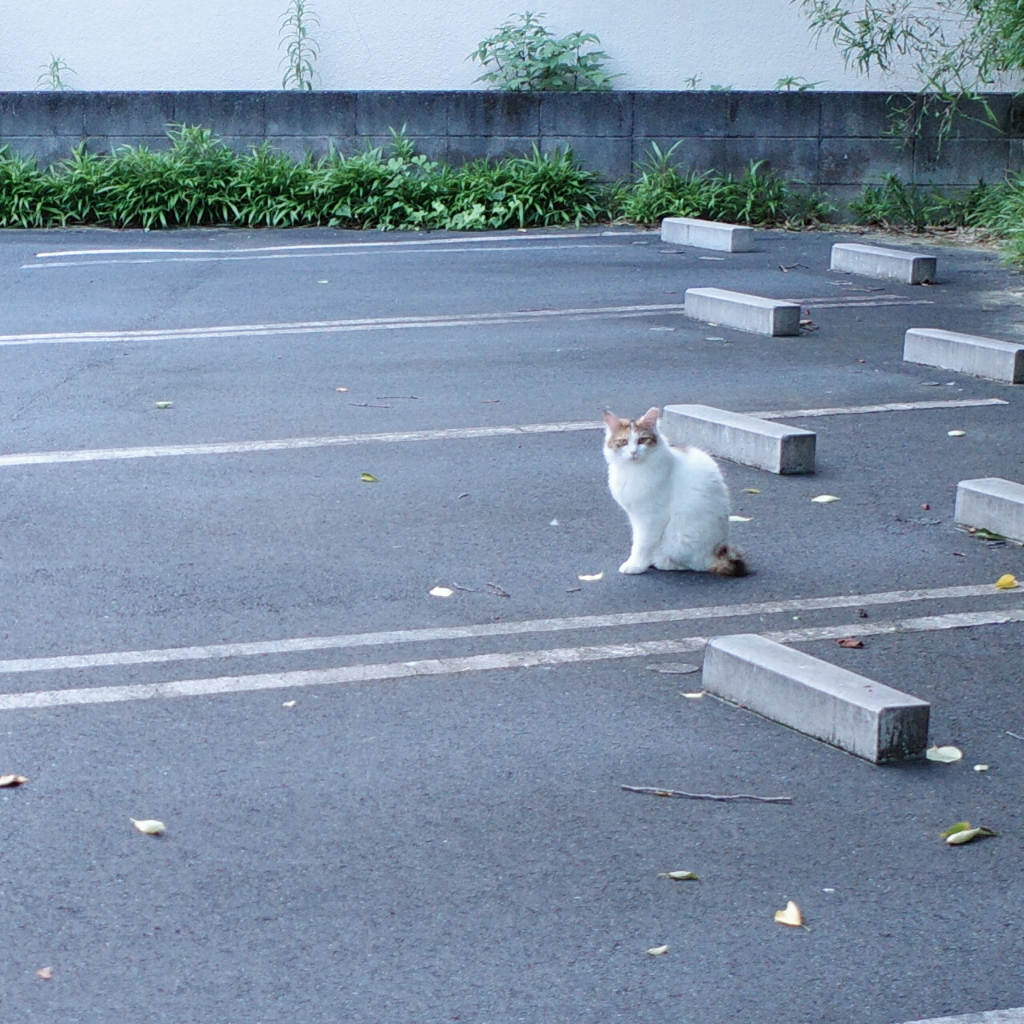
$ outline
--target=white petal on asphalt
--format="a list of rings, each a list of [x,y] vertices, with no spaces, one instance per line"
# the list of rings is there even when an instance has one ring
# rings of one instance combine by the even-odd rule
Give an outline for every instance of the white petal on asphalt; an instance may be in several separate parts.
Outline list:
[[[441,598],[448,598],[452,596],[454,592],[453,590],[447,587],[440,586],[436,586],[429,591],[429,595]]]
[[[952,746],[931,746],[926,751],[926,759],[940,763],[953,763],[959,761],[963,758],[963,753],[959,748]]]
[[[822,494],[809,499],[815,503],[829,503],[838,501],[841,499],[836,496],[828,494]]]
[[[164,823],[160,821],[151,819],[141,819],[143,820],[130,819],[135,828],[142,833],[149,835],[158,835],[162,834],[166,831],[166,827]]]

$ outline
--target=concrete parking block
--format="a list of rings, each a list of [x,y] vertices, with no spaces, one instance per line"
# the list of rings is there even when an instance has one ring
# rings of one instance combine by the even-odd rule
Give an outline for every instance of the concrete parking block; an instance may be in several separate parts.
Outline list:
[[[1002,478],[981,478],[970,480],[960,481],[957,486],[954,516],[956,524],[985,529],[1024,544],[1024,485]]]
[[[771,336],[793,336],[799,334],[800,308],[798,304],[717,288],[691,288],[686,290],[684,298],[686,315],[694,319],[723,325],[754,333]]]
[[[936,258],[899,250],[853,243],[837,243],[832,246],[830,269],[879,279],[892,280],[907,284],[918,284],[934,281],[936,276]]]
[[[1024,383],[1024,344],[930,328],[914,328],[906,331],[903,357],[904,361],[943,368],[1008,383]]]
[[[675,244],[728,252],[751,252],[754,247],[754,232],[752,228],[738,225],[728,224],[693,218],[669,217],[661,221],[661,237],[663,241]]]
[[[661,414],[660,429],[671,444],[692,445],[718,457],[778,474],[806,474],[815,472],[816,432],[700,404],[667,405]]]
[[[769,719],[875,763],[890,763],[921,759],[927,746],[930,704],[862,676],[752,633],[712,639],[706,647],[702,682],[707,691]]]

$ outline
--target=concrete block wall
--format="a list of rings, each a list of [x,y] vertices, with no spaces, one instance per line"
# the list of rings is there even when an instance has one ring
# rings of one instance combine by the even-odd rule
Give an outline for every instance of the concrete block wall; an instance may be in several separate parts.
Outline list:
[[[988,99],[999,120],[996,129],[969,115],[960,119],[940,150],[936,148],[934,124],[927,124],[920,137],[901,145],[889,136],[890,97],[876,92],[712,92],[504,93],[489,91],[323,91],[308,93],[277,91],[188,92],[0,92],[0,142],[45,164],[60,159],[83,140],[92,151],[106,151],[120,143],[166,146],[165,125],[176,122],[207,126],[239,150],[267,141],[295,156],[325,154],[332,143],[344,153],[389,140],[389,128],[404,128],[421,152],[456,163],[477,158],[523,154],[535,144],[546,150],[570,145],[584,165],[610,180],[632,177],[655,143],[665,152],[678,142],[672,160],[682,168],[742,173],[751,160],[762,160],[779,174],[820,187],[842,201],[891,170],[907,181],[953,187],[1000,180],[1007,171],[1022,168],[1021,141],[1024,130],[1024,98],[998,94]]]

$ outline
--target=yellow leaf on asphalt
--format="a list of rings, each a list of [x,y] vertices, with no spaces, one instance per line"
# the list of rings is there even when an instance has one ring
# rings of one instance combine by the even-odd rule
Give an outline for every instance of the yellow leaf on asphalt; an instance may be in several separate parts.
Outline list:
[[[731,515],[728,517],[730,522],[747,522],[752,521],[751,517],[746,517],[738,515]]]
[[[647,954],[653,956],[661,956],[668,952],[668,945],[662,945],[646,950]]]
[[[775,922],[792,927],[801,927],[803,924],[802,914],[797,904],[790,900],[784,910],[776,911],[774,918]]]
[[[986,764],[978,764],[973,766],[973,770],[976,772],[987,772],[990,766]]]
[[[663,873],[659,873],[658,877],[669,879],[675,881],[695,881],[700,879],[694,872],[690,871],[677,870]]]
[[[927,749],[925,753],[927,759],[939,763],[953,763],[963,759],[963,753],[960,749],[953,746],[932,746]]]
[[[451,588],[441,586],[437,586],[429,591],[429,594],[436,597],[447,598],[452,596],[454,592]]]
[[[0,788],[5,787],[13,787],[21,785],[28,781],[27,777],[15,774],[6,774],[1,776],[0,777]]]
[[[43,980],[52,980],[53,976],[53,967],[48,966],[39,969],[35,972],[38,977]]]
[[[815,503],[829,503],[841,500],[836,496],[828,494],[822,494],[809,499]]]
[[[379,482],[378,478],[369,473],[364,472],[360,476],[360,481],[368,483],[374,483]]]
[[[750,487],[742,489],[743,493],[755,494],[759,494],[762,492],[757,488]]]
[[[149,835],[158,835],[163,834],[166,830],[165,824],[161,821],[149,819],[138,820],[134,819],[130,819],[135,828],[142,833]]]
[[[954,437],[959,437],[966,436],[966,431],[962,430],[951,430],[947,432],[947,436]]]
[[[704,695],[704,691],[699,691],[695,692],[682,692],[681,694],[684,698],[692,700],[701,699]]]
[[[590,575],[584,574],[578,574],[577,578],[581,581],[598,581],[604,578],[604,571],[599,573]]]
[[[173,407],[173,402],[169,401],[155,401],[154,406],[158,409],[168,409]]]
[[[971,828],[970,824],[966,821],[956,823],[940,833],[940,837],[945,839],[959,832],[967,830]]]
[[[996,581],[994,585],[996,589],[1014,589],[1019,585],[1018,580],[1011,574],[1004,574]]]

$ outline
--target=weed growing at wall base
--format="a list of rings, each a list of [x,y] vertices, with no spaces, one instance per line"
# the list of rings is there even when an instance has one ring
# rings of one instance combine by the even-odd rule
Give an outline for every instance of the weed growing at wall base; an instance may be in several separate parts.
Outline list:
[[[667,216],[684,216],[751,225],[782,225],[802,227],[827,220],[834,208],[823,199],[809,191],[802,191],[765,169],[763,162],[753,161],[740,178],[709,171],[699,173],[679,170],[673,160],[679,143],[664,152],[654,143],[648,158],[640,168],[640,178],[623,198],[622,213],[626,218],[645,224],[656,224]]]
[[[34,162],[0,148],[0,226],[33,228],[77,224],[151,228],[212,225],[284,227],[322,225],[353,228],[466,230],[579,224],[611,219],[615,192],[579,165],[570,151],[557,151],[495,161],[477,161],[455,169],[415,153],[412,142],[397,132],[389,148],[371,147],[349,157],[333,151],[321,160],[296,161],[265,144],[242,155],[231,150],[208,129],[178,125],[169,127],[170,148],[156,152],[145,146],[123,146],[108,154],[92,154],[79,145],[67,160],[42,170]]]

